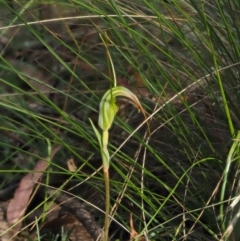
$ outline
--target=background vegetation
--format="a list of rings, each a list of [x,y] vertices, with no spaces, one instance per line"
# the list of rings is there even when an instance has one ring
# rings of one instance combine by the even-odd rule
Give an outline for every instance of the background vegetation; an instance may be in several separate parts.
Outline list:
[[[44,178],[44,184],[63,188],[92,204],[91,209],[99,223],[103,224],[103,214],[94,210],[96,206],[104,210],[104,184],[98,142],[90,123],[89,118],[97,125],[100,101],[104,93],[113,86],[113,73],[108,56],[111,56],[118,85],[125,86],[136,94],[148,114],[150,129],[149,133],[143,116],[124,98],[118,99],[119,111],[110,132],[109,149],[111,157],[110,171],[111,207],[115,208],[114,219],[129,231],[129,203],[134,203],[133,216],[135,228],[140,234],[147,234],[150,240],[239,240],[238,222],[239,146],[240,110],[239,75],[240,1],[214,0],[210,1],[188,0],[183,1],[175,0],[89,1],[84,0],[54,1],[4,1],[0,2],[0,82],[0,120],[1,184],[2,188],[20,180],[23,174],[30,173],[38,159],[46,158],[55,144],[63,146],[55,157],[49,161],[49,167]],[[110,230],[115,239],[128,240],[129,234],[118,224],[112,221]],[[73,171],[69,166],[69,159],[78,169]]]

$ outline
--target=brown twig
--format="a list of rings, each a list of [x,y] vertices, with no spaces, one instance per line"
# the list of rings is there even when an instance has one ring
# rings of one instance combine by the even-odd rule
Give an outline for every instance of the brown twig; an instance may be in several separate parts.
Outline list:
[[[88,211],[85,204],[76,199],[75,199],[71,196],[63,192],[58,196],[56,196],[56,190],[48,187],[48,189],[47,193],[55,198],[55,202],[60,205],[63,209],[69,212],[74,215],[88,232],[95,241],[101,240],[102,234],[102,230],[96,222],[94,218],[92,216]],[[44,195],[45,195],[45,189],[40,189],[40,193]]]

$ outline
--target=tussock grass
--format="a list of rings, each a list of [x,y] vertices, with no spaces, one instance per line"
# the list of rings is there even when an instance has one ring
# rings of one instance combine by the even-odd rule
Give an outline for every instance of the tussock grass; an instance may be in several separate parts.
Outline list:
[[[117,103],[120,109],[110,132],[109,150],[111,158],[110,176],[111,206],[117,208],[113,217],[125,227],[129,229],[129,202],[134,204],[134,217],[135,229],[141,234],[147,234],[151,240],[238,240],[238,194],[239,115],[239,26],[238,2],[221,1],[201,2],[193,0],[185,1],[102,1],[75,1],[54,1],[37,4],[33,1],[10,2],[1,1],[0,38],[1,53],[0,68],[1,93],[0,109],[1,127],[0,148],[2,156],[1,161],[1,182],[3,187],[14,179],[20,179],[23,173],[28,173],[33,167],[36,160],[47,156],[48,142],[62,144],[62,151],[52,160],[48,175],[50,184],[59,187],[68,180],[65,189],[81,184],[70,191],[104,210],[104,186],[98,142],[89,122],[90,117],[96,125],[99,112],[98,108],[102,96],[113,84],[112,67],[107,59],[106,43],[111,56],[116,74],[117,84],[128,88],[135,93],[148,113],[151,133],[147,134],[145,119],[126,100],[118,99]],[[127,234],[112,222],[110,232],[117,230],[114,238],[126,240]],[[72,157],[79,170],[72,174],[67,168],[67,161]],[[93,209],[101,224],[104,218]],[[102,41],[100,34],[107,37]]]

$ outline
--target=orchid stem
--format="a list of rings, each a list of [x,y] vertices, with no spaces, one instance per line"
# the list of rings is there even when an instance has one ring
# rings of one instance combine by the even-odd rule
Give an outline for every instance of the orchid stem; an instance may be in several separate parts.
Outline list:
[[[108,168],[104,168],[104,172],[105,188],[105,213],[104,230],[104,236],[103,241],[108,241],[109,225],[109,221],[110,205],[110,196],[109,189],[110,191],[109,178],[109,173]]]

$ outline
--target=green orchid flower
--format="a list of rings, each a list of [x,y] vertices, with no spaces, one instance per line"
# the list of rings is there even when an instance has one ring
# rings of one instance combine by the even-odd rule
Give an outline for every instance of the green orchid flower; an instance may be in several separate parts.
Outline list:
[[[108,132],[112,125],[115,117],[118,111],[118,107],[116,103],[116,97],[125,97],[131,100],[139,110],[141,110],[146,118],[145,112],[140,103],[136,95],[126,88],[121,86],[116,86],[107,91],[102,98],[100,104],[98,124],[102,131],[102,136],[92,122],[90,119],[90,121],[99,143],[102,160],[103,164],[103,168],[105,184],[106,196],[105,219],[103,239],[104,241],[108,241],[109,214],[110,208],[110,202],[109,179],[109,174],[108,172],[110,164],[110,157],[109,152],[107,146],[108,146],[109,132]]]

